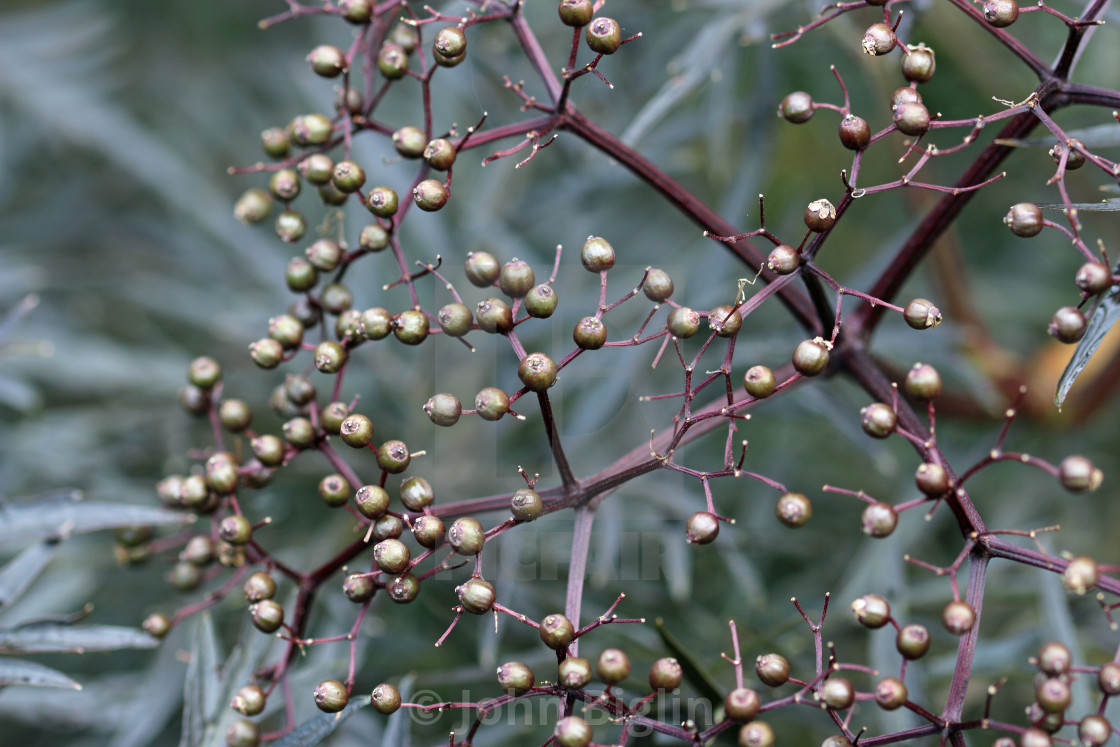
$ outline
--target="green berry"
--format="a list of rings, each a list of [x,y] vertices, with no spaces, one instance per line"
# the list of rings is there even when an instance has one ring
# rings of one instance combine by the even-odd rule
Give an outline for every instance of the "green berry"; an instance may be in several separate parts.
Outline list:
[[[752,721],[758,714],[761,703],[757,692],[750,688],[743,687],[729,691],[724,700],[724,708],[726,716],[736,722],[744,723]]]
[[[332,435],[340,435],[343,423],[351,414],[347,403],[335,401],[327,404],[320,412],[320,423],[324,431]]]
[[[411,456],[405,443],[398,440],[390,440],[382,444],[377,451],[377,458],[378,466],[386,472],[396,474],[404,471],[408,466],[411,460]]]
[[[772,728],[764,721],[757,720],[743,725],[740,729],[738,736],[738,743],[739,747],[771,747],[775,744],[776,738]]]
[[[594,9],[592,0],[560,0],[558,11],[561,22],[565,25],[577,28],[587,25],[593,17]]]
[[[592,727],[583,719],[577,716],[567,716],[559,720],[554,728],[553,737],[555,744],[559,747],[587,747],[591,742],[593,734]]]
[[[171,620],[168,616],[161,613],[155,613],[145,618],[141,626],[144,631],[156,638],[163,638],[170,632],[172,625]]]
[[[601,16],[592,19],[586,30],[585,36],[588,47],[597,54],[604,55],[610,55],[617,51],[622,42],[621,29],[617,21],[611,18]]]
[[[817,376],[828,366],[830,345],[819,337],[799,343],[792,357],[792,363],[795,369],[804,376]]]
[[[323,77],[331,78],[339,76],[347,67],[345,55],[339,48],[331,45],[321,45],[314,48],[309,54],[307,58],[314,72]]]
[[[393,317],[387,310],[381,307],[374,307],[361,312],[360,329],[369,340],[379,340],[385,338],[392,331],[393,323]]]
[[[596,662],[596,673],[600,680],[608,685],[619,684],[629,676],[631,669],[631,663],[629,657],[622,651],[616,648],[608,648],[601,652]]]
[[[273,633],[282,626],[284,618],[284,610],[280,604],[270,599],[265,599],[250,605],[249,610],[250,617],[252,624],[264,633]]]
[[[574,689],[581,689],[591,682],[592,675],[590,663],[587,659],[580,657],[568,657],[559,663],[557,681],[561,686]]]
[[[401,707],[402,699],[399,690],[393,685],[386,683],[381,683],[374,688],[371,694],[371,703],[376,710],[381,713],[387,715],[395,712]]]
[[[883,502],[876,502],[868,505],[862,512],[861,521],[862,531],[869,536],[877,538],[882,538],[890,535],[894,530],[897,524],[898,516],[896,509],[890,504]]]
[[[580,259],[584,268],[593,273],[601,273],[609,270],[614,266],[616,259],[615,252],[611,244],[601,237],[591,236],[582,245]]]
[[[261,133],[261,141],[262,147],[266,154],[273,158],[283,158],[290,152],[290,140],[287,133],[283,128],[277,127],[273,127],[265,130]]]
[[[802,493],[788,492],[780,497],[776,505],[775,512],[780,521],[787,526],[797,528],[804,526],[812,516],[812,505],[810,499]]]
[[[327,340],[320,343],[316,348],[314,355],[314,362],[317,369],[321,372],[329,374],[338,373],[346,362],[348,357],[346,350],[342,345],[334,341]]]
[[[434,548],[441,544],[446,535],[446,529],[442,520],[433,515],[425,514],[414,520],[412,524],[412,529],[414,537],[421,546],[429,549]]]
[[[597,350],[603,347],[607,340],[607,329],[602,320],[589,315],[578,322],[573,332],[573,340],[578,347],[585,350]]]
[[[248,543],[252,536],[253,530],[251,522],[242,515],[232,515],[223,518],[218,524],[218,535],[221,540],[236,545],[243,545]]]
[[[380,49],[377,62],[380,74],[390,80],[398,80],[408,73],[409,66],[408,54],[404,48],[397,44],[391,43],[385,43]]]
[[[341,192],[349,194],[358,190],[365,184],[366,176],[364,169],[358,164],[352,161],[346,160],[337,163],[334,168],[332,178],[332,185]]]
[[[970,605],[962,601],[950,601],[943,609],[941,619],[943,625],[947,631],[954,635],[959,636],[969,631],[975,622],[975,613]]]
[[[661,303],[670,297],[674,290],[674,284],[672,279],[667,272],[659,269],[650,269],[646,274],[642,287],[643,292],[648,299],[656,303]]]
[[[428,481],[421,477],[415,476],[404,481],[400,486],[399,493],[401,502],[409,511],[420,512],[434,502],[434,491]]]
[[[678,660],[670,656],[656,660],[651,666],[648,677],[650,688],[656,691],[672,691],[679,687],[683,679],[683,670]]]
[[[455,302],[442,306],[437,315],[437,320],[444,333],[454,337],[460,337],[468,333],[473,325],[473,316],[470,309],[462,303]]]
[[[523,488],[516,491],[511,498],[511,511],[515,520],[524,522],[533,520],[539,517],[543,510],[543,501],[538,492],[530,488]]]
[[[314,427],[308,419],[301,417],[295,417],[290,419],[283,424],[282,429],[285,439],[293,446],[299,449],[309,448],[315,441],[316,435]]]
[[[467,45],[466,37],[462,29],[456,26],[443,27],[438,31],[433,42],[433,51],[437,59],[442,58],[446,60],[457,58],[465,54]]]
[[[423,157],[428,143],[423,131],[419,128],[414,126],[404,126],[393,133],[392,140],[395,148],[402,157],[411,159]]]
[[[474,556],[479,554],[482,550],[486,540],[485,532],[479,521],[471,517],[461,517],[455,520],[447,533],[447,538],[451,547],[456,553],[467,556]]]
[[[425,340],[429,332],[429,323],[427,315],[418,310],[405,310],[393,318],[393,332],[396,338],[407,345],[418,345]]]
[[[251,188],[242,194],[235,203],[234,210],[234,218],[243,223],[257,223],[266,219],[271,212],[273,203],[266,191],[259,188]]]
[[[940,394],[942,386],[940,375],[936,368],[928,364],[916,363],[907,374],[904,384],[906,393],[913,398],[923,401],[928,401],[934,399]]]
[[[440,210],[447,202],[449,198],[449,192],[444,183],[434,179],[425,179],[416,185],[412,192],[415,204],[423,211],[432,212]]]
[[[924,626],[917,624],[911,624],[901,627],[896,636],[896,648],[903,657],[908,660],[915,660],[921,658],[929,650],[932,640],[928,630]]]
[[[814,233],[820,233],[830,230],[833,226],[837,218],[836,209],[828,199],[819,199],[811,202],[807,205],[803,218],[807,228]]]
[[[303,339],[304,327],[298,318],[290,314],[285,314],[270,318],[268,325],[268,336],[281,344],[284,349],[290,350],[299,347]]]
[[[487,298],[477,304],[475,317],[480,328],[485,332],[503,334],[507,332],[512,328],[513,322],[512,310],[506,302],[497,298]]]
[[[814,110],[814,104],[810,94],[800,91],[796,91],[786,96],[779,105],[778,114],[789,122],[797,124],[804,123],[812,117]]]
[[[388,594],[393,601],[399,604],[406,604],[414,601],[418,594],[420,589],[420,582],[413,574],[409,573],[394,580],[387,588]]]
[[[916,46],[908,45],[906,49],[908,53],[903,55],[901,66],[901,71],[905,79],[910,82],[925,83],[932,79],[936,66],[935,55],[934,51],[922,44]]]
[[[298,172],[292,169],[280,169],[272,174],[269,181],[269,192],[276,199],[283,202],[287,202],[296,198],[300,192],[300,178]]]
[[[922,298],[915,298],[908,303],[904,310],[904,317],[907,324],[913,329],[922,330],[938,326],[942,321],[942,315],[939,309],[929,300]]]
[[[720,305],[710,310],[708,314],[708,327],[720,337],[728,338],[736,336],[742,325],[742,318],[735,308],[729,305]]]
[[[709,544],[717,538],[720,529],[719,520],[714,514],[707,512],[696,512],[690,516],[686,523],[686,539],[688,543],[703,545]]]
[[[700,327],[700,316],[698,312],[688,307],[681,306],[673,309],[668,315],[667,326],[670,333],[677,338],[686,339],[696,334]]]
[[[498,280],[501,270],[501,266],[491,253],[482,251],[468,253],[465,263],[465,273],[469,281],[477,287],[483,288],[491,286]]]
[[[383,218],[390,218],[396,214],[399,208],[399,198],[396,191],[386,186],[378,186],[373,188],[368,192],[365,204],[368,210],[376,216]]]
[[[338,0],[337,7],[340,15],[347,21],[353,24],[363,24],[368,23],[371,19],[373,8],[373,0]]]
[[[297,256],[292,258],[287,264],[285,276],[288,287],[294,292],[304,292],[313,288],[318,283],[318,272],[313,264],[305,258]]]
[[[370,252],[378,252],[389,246],[389,235],[387,230],[377,223],[372,223],[365,226],[359,234],[359,246],[363,251]]]
[[[523,305],[528,314],[535,318],[548,318],[553,314],[558,304],[558,297],[556,291],[549,284],[538,284],[529,290],[523,300]]]
[[[915,102],[908,102],[895,107],[892,113],[893,120],[899,131],[907,135],[914,136],[921,135],[929,129],[931,118],[929,111],[923,103]]]
[[[460,400],[452,394],[442,393],[432,396],[423,407],[430,420],[437,425],[448,427],[457,423],[462,413],[462,406]]]
[[[523,663],[515,661],[505,663],[497,668],[497,674],[498,684],[507,695],[520,696],[530,691],[535,684],[535,680],[532,670]]]
[[[769,653],[757,657],[755,664],[755,671],[761,682],[770,687],[778,687],[789,681],[790,675],[790,664],[784,656],[776,653]]]
[[[214,387],[221,379],[221,366],[212,358],[203,356],[194,359],[188,366],[187,378],[190,384],[204,390],[208,390]]]
[[[268,573],[264,571],[255,571],[246,580],[243,586],[243,590],[245,598],[249,603],[254,603],[273,598],[277,590],[277,585],[273,577]]]
[[[373,553],[374,559],[378,566],[383,572],[393,575],[397,575],[403,572],[409,567],[411,556],[408,547],[398,539],[390,538],[378,542],[374,547]]]
[[[455,589],[460,604],[467,613],[474,614],[484,614],[492,609],[496,596],[493,585],[481,578],[472,578]]]
[[[503,293],[512,298],[522,298],[531,290],[535,283],[535,275],[530,265],[523,261],[515,258],[503,265],[498,280],[499,286]]]
[[[829,677],[820,686],[818,692],[819,699],[830,709],[843,710],[851,707],[855,699],[855,691],[851,682],[845,678],[839,677]]]
[[[349,694],[345,685],[339,681],[331,680],[325,680],[318,685],[313,692],[313,698],[316,706],[322,711],[328,713],[336,713],[345,708],[349,700]]]
[[[231,702],[231,707],[243,715],[250,716],[258,715],[263,711],[266,704],[266,697],[262,688],[257,685],[246,685],[238,690]]]
[[[344,505],[348,502],[350,494],[350,486],[347,480],[340,474],[331,474],[322,478],[318,485],[318,492],[323,501],[330,507],[339,507]]]
[[[886,438],[894,432],[897,426],[897,415],[892,407],[884,403],[874,403],[861,409],[861,426],[865,433],[880,440]]]
[[[984,4],[983,13],[985,20],[994,27],[1001,28],[1009,26],[1017,20],[1019,13],[1019,8],[1017,0],[990,0]]]
[[[867,29],[862,41],[863,52],[871,56],[882,56],[893,50],[897,44],[897,39],[891,27],[884,23],[880,22],[874,24]]]
[[[356,448],[363,448],[369,445],[372,439],[373,429],[372,421],[367,416],[360,414],[350,414],[340,423],[339,433],[342,440],[349,446]]]
[[[479,416],[485,420],[494,421],[501,419],[509,410],[510,403],[508,394],[502,390],[494,387],[486,387],[479,391],[475,399],[475,408]]]
[[[1071,306],[1060,307],[1054,314],[1048,326],[1048,333],[1059,341],[1066,344],[1072,344],[1081,340],[1087,329],[1088,324],[1084,315],[1078,308]]]
[[[876,594],[865,594],[852,602],[851,607],[857,622],[870,629],[878,629],[888,624],[891,619],[890,606],[886,599]]]
[[[570,620],[562,614],[551,614],[542,619],[539,629],[540,638],[550,649],[559,650],[566,649],[569,643],[574,639],[575,629]]]
[[[848,114],[841,121],[839,128],[839,135],[842,145],[849,150],[861,151],[869,145],[871,137],[870,126],[866,120],[854,115]]]
[[[451,168],[455,161],[457,153],[454,145],[448,140],[444,138],[437,138],[428,142],[423,151],[422,155],[425,161],[434,169],[438,171],[446,171]]]
[[[329,184],[333,178],[334,166],[333,160],[325,154],[312,154],[299,162],[296,168],[303,178],[318,187]]]
[[[885,710],[895,710],[904,705],[908,698],[908,690],[901,680],[891,677],[886,677],[875,684],[874,693],[876,703]]]
[[[544,392],[556,382],[558,367],[551,357],[543,353],[532,353],[523,358],[518,367],[518,375],[523,384],[530,390],[536,392]]]
[[[756,399],[762,399],[770,396],[776,389],[776,379],[772,370],[766,366],[756,365],[747,370],[744,376],[744,386],[748,394]]]
[[[373,485],[364,485],[355,492],[355,505],[362,515],[372,520],[377,520],[386,514],[390,500],[389,493],[379,486]]]
[[[1067,490],[1074,493],[1083,492],[1093,492],[1099,487],[1103,480],[1103,472],[1084,456],[1078,455],[1072,455],[1065,458],[1059,465],[1058,474],[1061,485]]]

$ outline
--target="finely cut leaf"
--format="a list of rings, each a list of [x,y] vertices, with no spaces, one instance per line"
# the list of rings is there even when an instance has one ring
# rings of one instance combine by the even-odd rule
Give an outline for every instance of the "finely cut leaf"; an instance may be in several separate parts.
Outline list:
[[[0,686],[13,685],[23,685],[80,690],[82,686],[61,672],[34,662],[4,657],[0,659]]]
[[[110,502],[83,502],[81,493],[75,490],[47,493],[28,502],[0,504],[0,541],[38,539],[67,536],[72,534],[125,526],[183,523],[192,520],[190,516],[158,508]]]
[[[336,714],[319,714],[314,716],[301,724],[279,741],[273,743],[273,747],[312,747],[319,744],[356,711],[368,706],[370,702],[368,697],[362,697]]]
[[[1060,408],[1077,378],[1087,365],[1107,334],[1120,317],[1120,286],[1114,286],[1102,299],[1089,318],[1086,331],[1059,380],[1054,403]],[[1114,274],[1120,271],[1120,262],[1113,269]]]
[[[126,649],[155,648],[160,640],[139,629],[122,626],[94,625],[82,625],[76,626],[53,622],[30,623],[14,629],[0,631],[0,654],[19,653],[71,652],[78,653]]]
[[[1087,212],[1113,212],[1120,211],[1120,198],[1111,198],[1095,203],[1071,203],[1072,207],[1080,211]],[[1046,209],[1065,210],[1066,206],[1061,203],[1039,203],[1038,207]]]
[[[221,682],[220,663],[223,657],[211,615],[205,611],[199,616],[189,660],[184,690],[184,707],[183,724],[180,747],[194,747],[203,743],[206,737],[208,724],[213,721],[217,711],[218,699],[221,694]]]
[[[53,556],[58,545],[53,542],[45,541],[29,546],[0,570],[0,607],[10,604],[20,597],[38,576]]]

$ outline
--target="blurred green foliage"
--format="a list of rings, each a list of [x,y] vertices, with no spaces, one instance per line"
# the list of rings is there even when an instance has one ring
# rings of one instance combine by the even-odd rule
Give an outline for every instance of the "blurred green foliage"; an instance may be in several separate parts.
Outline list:
[[[187,469],[187,450],[207,445],[207,433],[174,404],[189,359],[205,353],[223,362],[227,393],[250,401],[265,431],[279,429],[266,401],[279,376],[255,370],[244,349],[290,301],[281,274],[292,251],[263,228],[241,226],[230,214],[235,195],[265,179],[228,176],[226,168],[258,161],[260,130],[330,106],[332,89],[311,74],[302,58],[317,42],[346,43],[345,24],[312,17],[258,32],[257,19],[282,10],[282,2],[8,2],[0,12],[0,312],[34,292],[42,302],[15,330],[0,359],[0,492],[10,498],[61,487],[80,488],[92,498],[150,505],[160,476]],[[943,509],[928,524],[911,512],[891,538],[875,543],[859,533],[857,502],[818,490],[826,482],[894,501],[913,495],[914,454],[899,441],[869,443],[857,426],[865,395],[842,381],[822,381],[758,410],[740,432],[750,441],[746,465],[813,497],[820,520],[797,532],[776,524],[771,490],[744,480],[713,483],[717,508],[738,521],[711,548],[686,547],[682,521],[704,505],[698,484],[665,473],[634,480],[602,504],[595,530],[583,616],[595,615],[625,591],[619,615],[657,617],[725,688],[732,680],[727,619],[737,620],[747,657],[779,649],[803,672],[811,667],[811,637],[788,600],[795,595],[816,615],[826,590],[834,595],[826,633],[843,658],[894,670],[893,636],[860,630],[846,610],[851,599],[869,590],[889,596],[896,616],[937,627],[934,653],[908,674],[912,697],[943,698],[956,646],[936,625],[948,583],[901,562],[902,552],[945,565],[961,546],[956,527]],[[864,15],[848,15],[789,48],[770,50],[768,33],[794,27],[819,10],[813,2],[615,2],[612,12],[642,38],[601,68],[615,87],[583,79],[574,101],[743,229],[757,227],[759,193],[766,194],[768,228],[797,242],[804,203],[841,194],[839,172],[848,164],[829,111],[796,128],[773,116],[778,100],[793,89],[840,104],[833,64],[874,131],[889,124],[888,95],[901,82],[894,63],[865,58],[857,46]],[[402,238],[410,257],[430,262],[441,253],[450,279],[467,292],[459,267],[467,250],[530,260],[544,278],[559,243],[567,249],[557,282],[562,313],[525,333],[526,346],[563,354],[573,321],[595,309],[599,283],[579,266],[573,250],[590,233],[606,236],[620,253],[610,292],[621,296],[653,264],[673,274],[679,299],[701,309],[733,299],[737,277],[751,274],[605,156],[565,135],[521,170],[507,160],[482,168],[477,150],[459,158],[455,197],[439,215],[410,217]],[[345,384],[376,417],[380,434],[429,451],[425,467],[440,497],[488,495],[519,487],[518,464],[556,484],[538,419],[436,431],[418,409],[431,393],[515,385],[511,353],[493,339],[481,339],[474,354],[454,343],[361,350]],[[1024,366],[1047,340],[1044,327],[1053,308],[1075,301],[1076,254],[1054,238],[1015,240],[999,221],[1009,203],[1054,201],[1045,152],[1031,149],[1010,159],[1016,176],[985,189],[942,241],[942,251],[963,258],[968,275],[937,272],[931,257],[906,292],[938,298],[962,290],[999,346]],[[172,744],[178,742],[185,652],[196,634],[193,620],[172,633],[159,651],[42,659],[84,684],[82,692],[0,689],[0,725],[7,743],[27,745]],[[1094,496],[1071,497],[1031,470],[1002,464],[977,477],[971,491],[989,526],[1028,529],[1061,523],[1062,533],[1039,538],[1052,551],[1114,553],[1120,512],[1113,470],[1118,445],[1110,407],[1084,416],[1016,421],[1009,446],[1053,460],[1080,450],[1106,469],[1106,486]],[[462,621],[441,649],[431,645],[450,620],[453,581],[445,578],[409,608],[375,609],[364,629],[357,689],[415,672],[411,685],[457,699],[496,695],[495,664],[518,657],[552,676],[534,633],[504,619],[497,635],[488,619]],[[1054,575],[1006,565],[990,576],[971,706],[979,716],[985,686],[1006,674],[1013,678],[995,708],[1015,722],[1031,688],[1026,659],[1044,639],[1060,637],[1086,665],[1111,657],[1113,642],[1092,598],[1066,599]],[[668,422],[675,406],[637,398],[680,388],[680,370],[668,359],[652,370],[649,346],[585,357],[564,376],[554,400],[576,474],[591,474]],[[24,603],[22,614],[66,614],[93,602],[92,621],[125,626],[183,603],[164,583],[165,559],[122,570],[106,533],[66,541]],[[926,102],[951,119],[999,110],[992,98],[1019,99],[1034,85],[1027,72],[964,19],[930,1],[907,4],[905,38],[937,49],[938,75],[925,91]],[[946,324],[919,336],[892,317],[876,337],[877,354],[901,371],[917,358],[938,365],[951,388],[969,392],[993,417],[938,421],[939,439],[960,469],[987,454],[1004,404],[984,361],[962,350],[963,329],[946,306]],[[513,122],[519,103],[500,81],[533,78],[506,30],[484,28],[466,64],[441,78],[434,106],[437,123]],[[847,214],[819,260],[848,286],[865,288],[933,200],[927,194],[899,191],[862,200]],[[571,517],[562,513],[502,537],[501,562],[487,568],[507,605],[537,616],[562,609]],[[258,499],[275,520],[267,535],[286,563],[320,563],[352,536],[343,516],[326,517],[312,491],[323,467],[302,462]],[[747,319],[737,359],[778,366],[802,336],[776,304]],[[615,645],[631,653],[637,679],[665,649],[652,624],[608,627],[584,641],[584,656]],[[345,646],[311,648],[292,675],[298,715],[310,717],[313,683],[345,672]],[[407,306],[405,290],[380,293],[395,271],[388,257],[373,257],[352,272],[357,305]],[[1118,86],[1115,30],[1105,27],[1081,64],[1090,82]],[[552,60],[563,60],[569,32],[554,22],[553,2],[530,2],[526,12]],[[310,629],[318,637],[347,629],[355,609],[339,594],[323,594]],[[354,157],[392,181],[408,178],[384,139],[366,138],[355,145]],[[773,719],[793,743],[814,743],[830,732],[826,717],[782,714]],[[334,745],[369,744],[386,722],[366,708],[330,737]],[[863,183],[896,179],[901,146],[891,142],[865,161]],[[1034,49],[1057,50],[1060,25],[1035,14],[1020,25]],[[239,599],[216,607],[217,632],[228,651],[244,626]],[[524,744],[548,732],[496,726],[483,730],[478,744]],[[718,465],[723,436],[715,434],[687,448],[692,463]],[[968,152],[929,165],[925,180],[948,184],[970,157]],[[903,728],[908,717],[866,709],[858,719],[877,728]],[[454,713],[412,738],[434,744],[462,719]],[[1075,199],[1096,200],[1094,177],[1077,175]],[[399,715],[384,743],[406,744],[408,723]],[[622,308],[611,324],[636,326],[645,310]],[[414,122],[420,110],[402,95],[398,126]],[[429,308],[445,301],[433,282],[420,289]],[[1106,235],[1111,224],[1089,215],[1087,233]],[[312,227],[324,216],[303,197]]]

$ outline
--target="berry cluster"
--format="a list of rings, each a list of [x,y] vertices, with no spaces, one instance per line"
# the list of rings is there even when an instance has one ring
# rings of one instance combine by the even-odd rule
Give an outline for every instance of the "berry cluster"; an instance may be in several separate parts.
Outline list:
[[[1040,469],[1071,493],[1093,492],[1103,472],[1080,454],[1053,461],[1004,448],[1015,407],[986,457],[962,469],[938,441],[935,416],[944,385],[937,367],[919,362],[900,374],[870,351],[870,337],[882,321],[903,334],[935,335],[947,314],[926,297],[893,304],[915,266],[972,193],[1003,177],[994,170],[1011,149],[1004,141],[1040,123],[1054,136],[1055,177],[1068,225],[1046,220],[1036,203],[1014,204],[1004,220],[1016,236],[1037,236],[1045,226],[1064,235],[1087,260],[1074,279],[1081,301],[1055,313],[1049,332],[1063,342],[1079,342],[1089,326],[1085,304],[1104,305],[1120,278],[1088,248],[1065,174],[1088,163],[1114,180],[1120,168],[1059,127],[1048,112],[1076,100],[1120,107],[1120,95],[1070,83],[1069,66],[1102,5],[1092,2],[1077,20],[1045,6],[954,0],[952,12],[983,27],[1039,74],[1041,84],[1024,101],[965,120],[944,120],[918,90],[936,76],[935,50],[899,39],[901,16],[889,1],[840,2],[794,33],[776,35],[780,47],[843,15],[880,15],[853,44],[874,58],[898,57],[903,85],[882,106],[883,130],[853,112],[848,91],[834,67],[844,102],[826,104],[805,91],[790,93],[777,105],[780,118],[813,127],[819,108],[838,113],[840,146],[852,155],[835,195],[796,204],[805,231],[767,229],[762,198],[757,229],[740,232],[648,160],[580,112],[573,98],[583,77],[607,79],[599,67],[641,35],[622,32],[642,15],[634,5],[623,23],[602,14],[603,2],[560,0],[554,22],[572,29],[566,59],[559,66],[543,52],[519,2],[469,2],[462,17],[397,1],[336,0],[309,7],[289,0],[288,9],[262,26],[312,14],[333,16],[354,30],[349,48],[320,44],[306,55],[313,73],[339,82],[330,112],[305,113],[262,133],[262,148],[272,162],[233,170],[268,180],[242,194],[233,211],[242,222],[261,223],[273,215],[278,239],[300,247],[283,274],[294,301],[269,319],[248,355],[269,379],[267,407],[282,423],[270,429],[255,415],[265,403],[230,396],[219,363],[205,356],[191,362],[180,401],[186,411],[208,421],[211,443],[192,452],[192,469],[165,477],[156,490],[165,505],[199,516],[197,528],[158,545],[178,554],[168,581],[183,592],[206,588],[206,596],[145,620],[144,629],[160,637],[187,618],[241,591],[243,615],[255,629],[284,641],[274,660],[241,685],[232,706],[242,716],[225,733],[229,745],[252,745],[283,736],[299,726],[304,701],[331,715],[370,705],[379,712],[461,710],[480,714],[467,733],[451,734],[450,745],[471,745],[486,713],[523,699],[553,698],[562,704],[549,742],[564,747],[626,743],[640,726],[699,745],[732,728],[741,747],[769,747],[783,740],[769,712],[809,705],[825,712],[829,746],[915,741],[930,734],[960,745],[968,731],[999,730],[999,744],[1051,745],[1051,735],[1074,722],[1080,743],[1101,746],[1112,734],[1103,709],[1120,688],[1116,662],[1075,668],[1063,644],[1049,643],[1037,657],[1042,674],[1027,726],[966,714],[965,691],[976,659],[987,563],[1000,558],[1060,573],[1064,587],[1077,596],[1098,588],[1107,615],[1118,605],[1102,596],[1120,592],[1117,568],[1086,555],[1058,557],[1020,543],[1037,531],[989,529],[971,491],[974,476],[1003,461]],[[911,564],[948,579],[939,623],[958,641],[952,687],[944,703],[910,696],[906,668],[936,645],[925,624],[895,619],[886,594],[867,593],[850,603],[856,620],[867,629],[894,628],[899,670],[887,676],[839,655],[821,632],[829,601],[814,623],[795,601],[816,646],[812,663],[761,650],[754,665],[766,694],[745,685],[737,629],[731,624],[735,687],[718,695],[723,709],[707,723],[669,723],[648,715],[645,705],[697,684],[677,656],[653,658],[641,699],[626,702],[619,692],[631,674],[631,653],[603,646],[595,663],[579,654],[608,624],[645,622],[613,614],[623,598],[589,622],[580,619],[594,510],[621,486],[655,471],[680,475],[698,495],[681,497],[682,533],[691,545],[711,545],[734,520],[720,511],[712,483],[748,478],[773,495],[777,524],[797,529],[815,520],[809,486],[790,486],[766,464],[750,465],[741,430],[773,401],[831,375],[848,377],[873,400],[849,418],[870,438],[905,443],[915,456],[916,497],[896,501],[875,498],[860,488],[823,487],[865,503],[857,526],[870,538],[887,538],[913,513],[949,513],[958,532],[960,553],[944,568],[906,555]],[[740,280],[712,282],[720,302],[702,305],[703,289],[678,287],[669,271],[647,266],[626,236],[589,235],[577,251],[583,284],[598,289],[597,304],[566,309],[560,271],[576,262],[559,247],[550,268],[483,250],[427,253],[401,227],[462,197],[454,167],[473,150],[519,136],[523,142],[484,159],[498,163],[529,148],[519,167],[534,159],[562,131],[608,153],[741,261]],[[524,488],[463,497],[424,443],[406,443],[380,400],[358,396],[386,346],[405,356],[420,345],[467,356],[484,340],[499,342],[499,378],[476,391],[429,392],[409,407],[443,429],[515,429],[517,439],[541,438],[557,480],[545,487],[536,471],[519,469]],[[462,620],[485,615],[533,628],[557,665],[536,673],[522,660],[498,666],[496,694],[468,701],[410,702],[399,673],[365,674],[356,653],[371,611],[387,619],[422,595],[441,595],[451,612],[440,646]],[[643,394],[643,403],[671,403],[674,412],[651,434],[635,429],[632,444],[604,449],[608,467],[587,475],[569,458],[553,400],[558,385],[591,358],[624,354],[615,348],[637,349],[680,382],[671,392]],[[483,111],[464,132],[433,115],[432,86],[474,56],[482,26],[510,33],[539,77],[540,99],[505,81],[531,118],[489,126]],[[935,192],[942,199],[867,289],[848,287],[823,268],[821,259],[844,249],[830,238],[859,200],[908,186]],[[567,597],[550,615],[528,615],[505,596],[491,549],[529,522],[569,509],[576,514]],[[314,464],[321,510],[345,517],[354,534],[310,568],[294,568],[268,533],[274,520],[255,495],[270,491],[298,501],[298,465]],[[1005,31],[1020,14],[1043,9],[1070,29],[1061,63],[1046,66]],[[754,312],[782,303],[801,330],[767,361],[743,345]],[[289,678],[308,646],[348,646],[350,659],[310,691],[289,696]],[[919,181],[919,172],[934,159],[976,148],[985,125],[1006,125],[955,185]],[[919,724],[905,731],[867,736],[852,718],[870,700],[883,710],[909,709]],[[907,171],[895,181],[866,185],[860,178],[865,156],[900,140]],[[1103,696],[1101,712],[1065,718],[1075,672],[1097,676]],[[321,635],[314,611],[327,594],[348,599],[355,611],[344,634]],[[399,159],[387,164],[358,163],[351,146],[357,137],[387,137]],[[377,266],[387,281],[379,290],[348,282],[357,264]],[[148,535],[121,539],[122,558],[146,551]],[[967,133],[948,148],[928,142],[949,129]],[[330,216],[319,235],[309,236],[311,209]],[[393,96],[405,96],[417,106],[406,124]],[[559,327],[563,345],[534,347]],[[969,581],[963,593],[956,577],[967,562]]]

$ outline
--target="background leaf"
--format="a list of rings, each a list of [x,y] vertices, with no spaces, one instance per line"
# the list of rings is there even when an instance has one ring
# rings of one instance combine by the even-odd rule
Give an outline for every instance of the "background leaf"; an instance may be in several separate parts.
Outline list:
[[[6,657],[2,657],[0,661],[0,686],[13,685],[21,685],[80,690],[82,686],[63,673],[41,664],[34,662]]]
[[[0,630],[0,654],[17,653],[44,653],[109,651],[128,648],[132,649],[155,648],[160,640],[139,629],[119,626],[95,625],[70,625],[46,622],[39,622],[21,626],[12,630]]]
[[[188,515],[152,507],[106,502],[83,502],[81,491],[57,491],[25,502],[10,502],[0,506],[0,543],[5,541],[61,537],[110,528],[146,525],[181,524],[193,521]]]
[[[1108,333],[1120,318],[1120,286],[1114,286],[1102,298],[1087,321],[1087,327],[1059,381],[1055,398],[1056,405],[1060,408],[1078,377],[1088,364]],[[1120,270],[1120,263],[1112,268],[1115,275]]]

